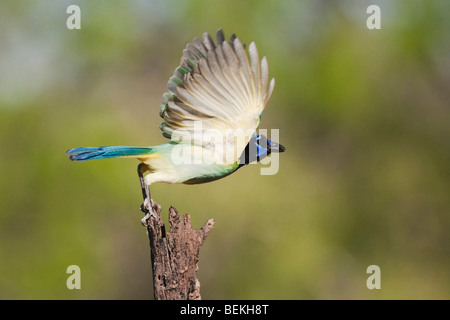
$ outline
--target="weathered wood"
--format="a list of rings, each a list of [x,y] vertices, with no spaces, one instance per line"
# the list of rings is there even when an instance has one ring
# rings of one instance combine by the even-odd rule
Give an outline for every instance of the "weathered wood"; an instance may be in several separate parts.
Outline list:
[[[144,202],[141,209],[148,214],[144,217],[143,222],[146,226],[150,245],[151,259],[153,278],[153,287],[155,300],[201,300],[200,283],[196,276],[196,271],[198,270],[199,254],[200,248],[215,224],[213,219],[208,220],[200,230],[192,228],[190,215],[185,214],[182,219],[177,210],[173,207],[169,207],[169,223],[170,227],[169,231],[165,232],[165,226],[161,218],[161,209],[159,205],[152,201],[146,201],[146,199],[151,199],[149,191],[142,178],[142,168],[138,169],[143,192]]]

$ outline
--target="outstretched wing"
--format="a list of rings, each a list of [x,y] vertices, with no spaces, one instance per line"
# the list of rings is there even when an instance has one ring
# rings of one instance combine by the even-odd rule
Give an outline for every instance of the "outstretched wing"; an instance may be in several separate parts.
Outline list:
[[[260,116],[272,93],[274,86],[274,78],[269,82],[268,65],[266,57],[259,59],[257,48],[253,42],[249,45],[248,56],[243,43],[233,34],[227,42],[221,29],[217,31],[217,45],[207,32],[203,34],[202,40],[196,38],[184,49],[180,65],[175,71],[168,83],[169,92],[164,93],[160,113],[164,121],[160,126],[164,136],[176,141],[188,142],[215,151],[224,162],[229,164],[236,162],[260,123]]]

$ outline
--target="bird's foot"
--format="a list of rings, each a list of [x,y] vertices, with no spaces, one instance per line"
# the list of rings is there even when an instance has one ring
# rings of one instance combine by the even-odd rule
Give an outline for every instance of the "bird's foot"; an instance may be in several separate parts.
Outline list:
[[[142,212],[147,213],[148,213],[149,209],[148,211],[149,205],[149,199],[147,198],[145,198],[143,203],[141,204],[140,209]]]
[[[145,227],[149,226],[148,225],[148,221],[151,217],[155,218],[159,223],[160,219],[160,215],[159,214],[161,210],[161,206],[155,202],[154,203],[153,199],[145,198],[144,203],[140,206],[140,210],[146,214],[141,220],[141,224]]]
[[[141,226],[148,227],[148,221],[152,215],[149,213],[148,213],[141,219],[141,223],[143,225]]]

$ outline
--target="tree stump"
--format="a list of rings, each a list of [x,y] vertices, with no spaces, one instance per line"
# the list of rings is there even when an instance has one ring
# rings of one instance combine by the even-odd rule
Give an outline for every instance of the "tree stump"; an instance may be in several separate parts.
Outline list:
[[[192,228],[190,215],[186,214],[181,218],[177,210],[173,207],[169,207],[169,218],[170,230],[166,233],[164,224],[161,218],[161,207],[151,199],[150,191],[148,186],[144,181],[143,173],[148,169],[145,164],[141,163],[138,167],[138,173],[144,201],[140,208],[146,215],[141,221],[147,229],[150,245],[154,295],[155,300],[201,300],[200,283],[195,275],[198,269],[199,253],[201,247],[214,225],[214,219],[208,220],[203,227],[199,230]]]
[[[150,243],[154,296],[155,300],[201,300],[200,283],[196,276],[196,271],[198,270],[199,254],[200,248],[215,224],[213,219],[208,220],[200,230],[194,229],[191,224],[190,215],[186,214],[181,218],[177,210],[173,207],[169,207],[169,219],[170,229],[166,234],[164,225],[160,217],[160,206],[153,202],[153,211],[159,218],[154,216],[150,216],[147,221],[147,230]]]

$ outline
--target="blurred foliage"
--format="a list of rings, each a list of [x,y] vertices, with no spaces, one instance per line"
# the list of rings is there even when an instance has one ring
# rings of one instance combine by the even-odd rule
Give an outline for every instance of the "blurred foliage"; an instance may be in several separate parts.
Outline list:
[[[169,205],[191,214],[194,226],[199,227],[212,216],[217,223],[201,252],[199,276],[204,299],[450,299],[449,178],[450,25],[448,1],[272,1],[268,0],[124,1],[18,1],[2,1],[0,13],[0,256],[0,299],[151,299],[151,274],[147,236],[139,221],[141,196],[136,173],[136,163],[129,159],[72,163],[63,152],[72,147],[107,145],[155,145],[165,142],[158,128],[160,98],[184,48],[193,37],[222,28],[227,34],[236,33],[243,42],[255,41],[261,55],[266,55],[277,86],[263,117],[261,128],[280,128],[280,142],[286,146],[277,176],[262,176],[258,165],[250,165],[227,178],[210,184],[193,186],[160,184],[152,186],[152,194],[166,214]],[[366,29],[367,8],[371,3],[380,5],[382,13],[381,30]],[[67,8],[71,3],[81,6],[82,30],[66,29]],[[73,263],[81,267],[81,290],[66,289],[66,268]],[[366,268],[373,263],[381,267],[381,290],[366,289]]]

